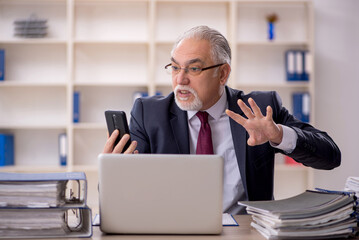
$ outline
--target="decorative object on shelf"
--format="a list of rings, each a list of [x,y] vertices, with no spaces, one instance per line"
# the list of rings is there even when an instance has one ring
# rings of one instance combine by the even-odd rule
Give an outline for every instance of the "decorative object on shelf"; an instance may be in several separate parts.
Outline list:
[[[25,19],[19,19],[14,21],[15,29],[14,34],[19,37],[28,38],[44,38],[47,34],[47,21],[48,20],[39,18],[34,14],[32,14],[29,18]]]
[[[0,132],[0,167],[5,166],[14,165],[14,136],[11,134],[1,134]]]
[[[4,81],[5,79],[5,51],[4,49],[0,49],[0,81]]]
[[[302,164],[296,161],[292,158],[288,156],[284,156],[285,161],[284,161],[286,165],[298,166],[302,166]]]
[[[287,81],[309,81],[310,77],[311,68],[312,60],[311,55],[309,51],[297,50],[288,50],[285,54],[285,66]]]
[[[268,25],[268,40],[273,41],[275,38],[275,22],[279,21],[278,20],[278,18],[277,14],[273,13],[274,14],[271,14],[266,17]]]

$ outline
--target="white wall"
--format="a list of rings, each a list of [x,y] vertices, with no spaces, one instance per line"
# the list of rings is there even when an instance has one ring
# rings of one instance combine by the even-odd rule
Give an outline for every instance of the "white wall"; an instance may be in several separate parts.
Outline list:
[[[314,187],[323,187],[333,189],[342,189],[346,180],[347,176],[359,176],[359,62],[359,0],[314,0],[315,16],[315,42],[316,94],[316,126],[321,129],[327,131],[336,142],[340,148],[342,153],[342,163],[340,167],[331,171],[314,171]]]

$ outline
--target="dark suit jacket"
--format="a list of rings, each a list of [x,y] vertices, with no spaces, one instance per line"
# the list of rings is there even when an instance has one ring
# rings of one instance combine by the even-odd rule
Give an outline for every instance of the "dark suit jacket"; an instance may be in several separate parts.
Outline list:
[[[174,100],[174,94],[172,93],[165,97],[153,97],[137,99],[131,112],[130,129],[131,138],[139,143],[137,148],[140,153],[183,154],[190,154],[189,141],[189,133],[187,119],[187,112],[179,109]],[[331,169],[340,165],[341,159],[341,154],[339,149],[332,139],[324,132],[317,129],[306,123],[301,122],[293,117],[282,105],[279,97],[276,92],[253,92],[247,95],[240,91],[226,87],[228,102],[228,109],[245,116],[237,104],[237,100],[242,99],[247,105],[249,96],[254,99],[264,115],[269,104],[273,110],[273,118],[276,123],[288,126],[295,130],[298,135],[297,145],[293,152],[288,155],[304,165],[319,169]],[[247,145],[248,134],[242,126],[230,119],[230,125],[232,133],[234,146],[239,168],[246,194],[248,200],[269,200],[273,199],[274,154],[281,151],[272,147],[267,143],[257,146],[252,147]]]

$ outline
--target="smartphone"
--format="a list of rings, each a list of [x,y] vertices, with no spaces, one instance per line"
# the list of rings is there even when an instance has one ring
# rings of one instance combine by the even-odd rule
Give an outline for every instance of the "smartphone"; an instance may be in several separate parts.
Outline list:
[[[114,130],[118,129],[120,133],[115,142],[114,147],[115,147],[123,136],[125,133],[129,134],[129,130],[126,115],[127,114],[123,111],[116,111],[108,110],[106,111],[105,112],[105,116],[109,135],[111,135]],[[122,152],[122,153],[128,148],[131,143],[131,139],[129,139],[124,148]]]

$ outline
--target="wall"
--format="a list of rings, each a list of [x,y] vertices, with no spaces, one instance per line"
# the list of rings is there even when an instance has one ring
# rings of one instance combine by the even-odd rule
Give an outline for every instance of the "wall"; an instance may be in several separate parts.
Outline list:
[[[316,98],[316,126],[321,129],[327,131],[336,142],[340,148],[342,153],[342,163],[340,167],[331,171],[314,171],[314,187],[323,187],[333,189],[343,189],[347,176],[359,176],[359,159],[358,155],[359,145],[359,13],[359,1],[355,0],[314,0],[315,16],[315,40]]]

